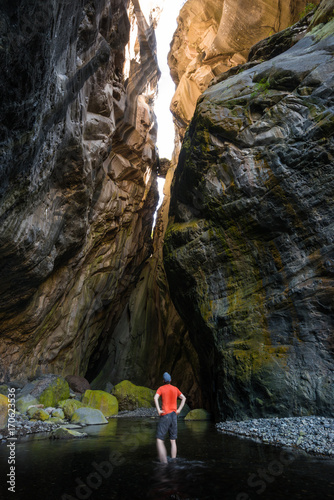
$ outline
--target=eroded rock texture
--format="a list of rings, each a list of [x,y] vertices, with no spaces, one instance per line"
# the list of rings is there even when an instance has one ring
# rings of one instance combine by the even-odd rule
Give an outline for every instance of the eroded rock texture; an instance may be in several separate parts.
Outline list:
[[[172,164],[167,168],[168,159],[160,169],[166,176],[163,203],[157,214],[157,221],[154,231],[153,252],[143,269],[135,288],[132,292],[124,309],[123,313],[105,352],[106,359],[99,370],[99,374],[93,382],[93,387],[106,389],[110,380],[115,384],[123,380],[136,380],[138,384],[142,384],[157,388],[162,382],[162,374],[166,371],[172,374],[172,383],[178,386],[187,397],[187,403],[193,407],[202,407],[203,401],[199,373],[199,359],[190,339],[188,330],[171,301],[169,288],[163,264],[163,241],[168,222],[168,214],[170,202],[170,187],[176,166]]]
[[[172,77],[177,87],[171,106],[171,110],[175,117],[177,130],[182,141],[185,129],[192,117],[195,109],[197,99],[208,86],[214,77],[237,65],[245,63],[250,49],[255,43],[273,34],[278,32],[296,22],[305,8],[309,4],[308,0],[223,0],[188,0],[181,10],[178,20],[178,27],[174,35],[168,59]],[[312,5],[317,5],[320,0],[315,0]]]
[[[152,220],[157,197],[154,169],[156,128],[152,105],[159,73],[155,55],[154,12],[149,20],[143,16],[139,2],[96,0],[78,2],[45,0],[41,1],[22,0],[2,5],[0,56],[1,73],[0,92],[1,97],[0,246],[1,267],[0,272],[0,379],[21,378],[45,372],[85,374],[90,359],[92,369],[119,318],[144,262],[152,252],[151,236]]]
[[[333,245],[334,65],[333,51],[334,39],[333,2],[324,0],[307,34],[298,41],[292,36],[291,47],[275,57],[251,67],[245,65],[238,74],[210,87],[199,100],[194,117],[186,134],[172,189],[171,218],[165,241],[165,264],[174,303],[189,328],[191,338],[199,355],[201,367],[201,382],[218,417],[241,418],[248,416],[275,415],[332,414],[334,407],[334,340],[333,317],[334,251]]]

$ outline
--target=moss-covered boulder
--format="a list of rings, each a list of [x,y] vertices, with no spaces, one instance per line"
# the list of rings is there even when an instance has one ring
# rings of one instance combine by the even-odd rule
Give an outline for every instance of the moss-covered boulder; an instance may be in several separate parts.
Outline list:
[[[57,407],[57,403],[62,400],[69,398],[70,392],[69,385],[63,377],[54,374],[50,374],[41,377],[28,384],[23,388],[22,392],[22,396],[30,394],[38,400],[42,404],[46,407]]]
[[[105,418],[103,414],[100,410],[91,408],[84,407],[79,409],[72,415],[71,422],[75,424],[78,423],[86,425],[96,425],[108,423],[107,419]]]
[[[4,429],[5,428],[7,424],[8,414],[8,398],[4,395],[0,394],[0,429]]]
[[[116,397],[104,391],[98,390],[86,390],[84,394],[82,399],[82,403],[86,406],[96,409],[98,409],[103,413],[105,417],[109,417],[118,413],[118,401]]]
[[[69,439],[80,438],[84,438],[88,436],[88,434],[69,429],[65,427],[60,427],[52,432],[50,436],[50,439]]]
[[[65,415],[63,409],[59,408],[56,409],[51,412],[52,417],[57,418],[64,419],[65,417]]]
[[[117,398],[119,405],[119,410],[133,410],[142,407],[149,408],[155,405],[153,400],[155,393],[153,390],[142,386],[137,386],[126,379],[118,384],[113,388],[112,394]]]
[[[26,394],[28,395],[20,397],[16,401],[16,409],[21,413],[26,413],[29,407],[38,404],[38,400],[30,394]]]
[[[27,415],[28,415],[30,419],[45,421],[45,420],[49,420],[50,416],[48,412],[41,408],[33,407],[32,407],[27,410]]]
[[[83,403],[77,400],[73,399],[67,399],[59,402],[58,405],[63,411],[65,416],[65,418],[70,419],[76,411],[78,409],[83,407],[84,405]]]
[[[203,420],[209,420],[211,419],[211,415],[204,409],[193,409],[195,410],[191,410],[186,416],[185,419],[186,421]]]

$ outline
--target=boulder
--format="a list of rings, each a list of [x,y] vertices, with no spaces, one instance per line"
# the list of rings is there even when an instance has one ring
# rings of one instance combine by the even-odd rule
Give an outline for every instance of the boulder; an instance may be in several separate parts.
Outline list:
[[[71,390],[77,393],[83,394],[85,391],[91,389],[90,384],[85,378],[77,375],[68,375],[64,378],[68,383]]]
[[[0,429],[4,429],[5,428],[7,424],[8,414],[8,399],[5,395],[1,394],[0,395]]]
[[[76,410],[71,419],[71,423],[80,423],[86,425],[95,425],[104,424],[108,423],[107,419],[106,419],[101,411],[97,409],[83,407]]]
[[[64,419],[65,417],[64,411],[60,408],[56,408],[58,409],[53,410],[51,415],[52,415],[53,418],[57,418]]]
[[[39,378],[28,384],[24,387],[22,391],[22,395],[30,394],[46,407],[51,406],[56,407],[58,402],[68,398],[70,393],[69,386],[64,378],[53,374],[49,374]]]
[[[76,410],[84,406],[80,401],[73,399],[66,399],[66,400],[59,402],[58,405],[63,411],[66,419],[71,419]]]
[[[135,385],[128,380],[124,380],[118,384],[113,388],[112,394],[117,398],[119,405],[119,410],[133,410],[142,407],[149,408],[155,405],[153,400],[155,393],[153,390],[145,387]]]
[[[69,439],[80,438],[84,438],[88,436],[88,434],[69,429],[65,427],[61,427],[51,432],[50,439]]]
[[[82,399],[82,403],[86,406],[96,409],[98,409],[103,413],[105,417],[109,417],[118,413],[118,401],[116,397],[104,391],[98,390],[86,390]]]
[[[38,400],[30,394],[21,397],[16,400],[16,409],[21,413],[26,413],[29,407],[33,406],[38,404]]]
[[[49,419],[50,417],[49,413],[43,409],[41,408],[34,407],[30,407],[27,411],[27,415],[28,415],[30,419],[39,420],[44,421]]]
[[[184,420],[186,421],[201,420],[209,420],[211,419],[211,415],[204,409],[193,409],[195,410],[191,410],[186,416]]]

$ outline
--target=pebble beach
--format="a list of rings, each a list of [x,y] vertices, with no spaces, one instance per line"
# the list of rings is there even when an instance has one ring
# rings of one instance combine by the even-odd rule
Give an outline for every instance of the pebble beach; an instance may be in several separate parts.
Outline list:
[[[299,449],[311,454],[319,456],[334,457],[334,418],[329,418],[314,416],[306,417],[275,418],[265,419],[253,419],[245,421],[227,421],[216,424],[217,429],[224,433],[236,435],[283,447]]]

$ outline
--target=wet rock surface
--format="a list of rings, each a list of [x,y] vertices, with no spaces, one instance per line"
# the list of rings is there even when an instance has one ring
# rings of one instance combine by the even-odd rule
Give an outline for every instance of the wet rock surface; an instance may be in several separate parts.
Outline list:
[[[184,141],[172,188],[170,223],[165,237],[164,260],[173,302],[189,329],[191,339],[200,357],[201,385],[210,396],[216,419],[317,414],[330,417],[334,409],[333,334],[333,204],[333,157],[334,153],[333,84],[334,73],[333,46],[334,35],[333,22],[330,15],[326,23],[311,27],[305,36],[282,54],[243,70],[206,90],[200,98]]]
[[[310,454],[334,457],[334,418],[329,418],[319,417],[309,416],[311,417],[262,419],[255,419],[238,422],[230,421],[219,423],[216,426],[219,431],[226,433],[234,434],[248,438],[259,440],[264,443],[277,445],[278,446],[295,448],[303,450]]]
[[[157,198],[155,163],[156,124],[152,108],[159,74],[153,25],[155,15],[144,17],[138,2],[95,0],[80,2],[22,1],[3,6],[0,27],[0,72],[5,76],[0,83],[1,103],[0,119],[1,163],[0,174],[0,256],[2,264],[0,271],[0,380],[24,379],[51,371],[65,375],[69,373],[84,375],[90,365],[95,376],[105,344],[110,338],[144,262],[151,254],[151,233],[154,210]]]

